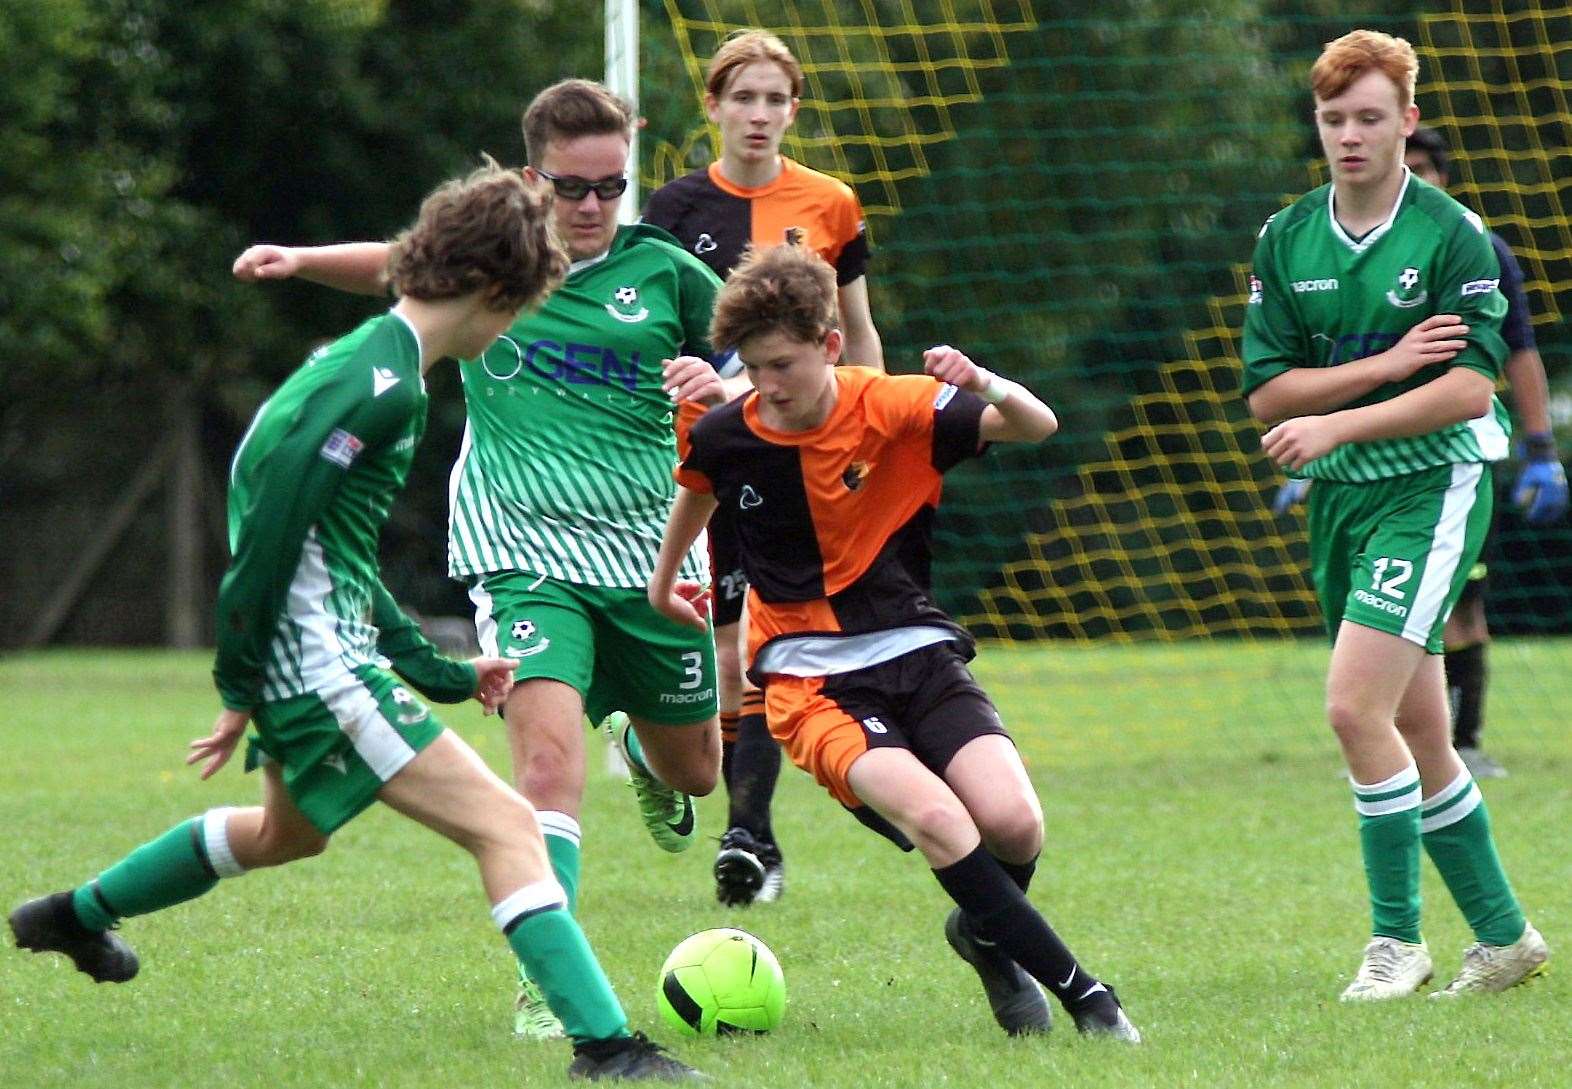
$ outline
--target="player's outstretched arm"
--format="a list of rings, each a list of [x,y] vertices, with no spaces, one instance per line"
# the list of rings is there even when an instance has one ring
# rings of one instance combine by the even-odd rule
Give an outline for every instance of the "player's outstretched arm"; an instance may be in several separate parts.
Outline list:
[[[844,337],[842,359],[845,363],[870,367],[881,371],[885,370],[882,341],[872,318],[866,277],[862,276],[838,287],[837,298]]]
[[[947,345],[931,347],[924,354],[924,371],[942,381],[977,394],[989,402],[979,420],[979,438],[986,442],[1040,442],[1057,432],[1058,422],[1053,410],[1028,390],[977,365],[959,350]]]
[[[1428,383],[1384,402],[1322,415],[1297,417],[1282,422],[1267,432],[1262,441],[1265,452],[1284,468],[1295,470],[1349,442],[1408,437],[1429,434],[1450,425],[1483,416],[1490,411],[1494,383],[1487,376],[1466,367],[1455,367]]]
[[[1247,400],[1252,413],[1265,424],[1275,424],[1293,417],[1329,413],[1388,383],[1403,381],[1425,366],[1448,363],[1467,346],[1465,338],[1470,328],[1456,315],[1433,315],[1411,328],[1398,343],[1385,352],[1331,367],[1296,367],[1274,377],[1251,392]]]
[[[708,522],[718,505],[713,495],[679,486],[647,592],[650,603],[658,612],[679,624],[706,631],[708,590],[696,583],[677,580],[676,576],[683,558]]]
[[[376,295],[386,293],[388,245],[382,242],[357,242],[309,247],[292,247],[258,243],[245,250],[233,263],[232,272],[237,279],[248,282],[296,277],[347,292]]]

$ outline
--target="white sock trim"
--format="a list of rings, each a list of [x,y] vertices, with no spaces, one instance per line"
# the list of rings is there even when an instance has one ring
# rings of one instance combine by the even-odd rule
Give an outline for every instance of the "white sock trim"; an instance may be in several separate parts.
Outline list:
[[[537,811],[537,820],[541,828],[543,835],[560,837],[571,841],[575,847],[580,846],[582,837],[580,824],[574,817],[559,811]]]
[[[247,872],[236,860],[231,849],[227,833],[227,820],[235,810],[232,806],[210,809],[203,816],[203,840],[209,863],[220,878],[239,877]]]
[[[1473,781],[1471,773],[1464,767],[1454,780],[1435,794],[1425,800],[1422,807],[1424,811],[1429,812],[1445,804],[1458,795],[1464,792]]]
[[[1421,804],[1421,789],[1417,766],[1411,765],[1385,780],[1374,784],[1361,784],[1350,779],[1354,794],[1354,804],[1357,814],[1367,817],[1378,817],[1420,808]],[[1371,799],[1366,796],[1377,794],[1387,794],[1396,791],[1401,792],[1390,798]]]
[[[554,878],[546,878],[523,887],[505,897],[491,908],[491,915],[498,928],[506,932],[513,923],[522,916],[540,911],[566,907],[566,894]]]
[[[1463,820],[1482,804],[1483,797],[1469,771],[1465,767],[1454,781],[1422,804],[1421,834],[1428,833],[1450,826]]]

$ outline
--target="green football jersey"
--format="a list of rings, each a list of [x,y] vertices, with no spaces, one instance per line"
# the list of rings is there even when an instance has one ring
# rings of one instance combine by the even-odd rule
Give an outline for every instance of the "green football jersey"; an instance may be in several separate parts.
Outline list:
[[[1466,347],[1448,364],[1423,368],[1404,382],[1387,384],[1344,407],[1379,403],[1433,380],[1447,367],[1469,367],[1497,381],[1508,353],[1500,331],[1507,304],[1499,289],[1499,264],[1479,216],[1405,170],[1405,182],[1389,218],[1361,239],[1352,239],[1336,220],[1332,185],[1314,190],[1266,221],[1256,244],[1243,337],[1243,390],[1246,394],[1293,367],[1329,367],[1378,354],[1394,346],[1415,325],[1434,314],[1457,314],[1469,328]],[[1506,456],[1510,426],[1504,406],[1494,398],[1490,414],[1424,435],[1346,444],[1306,464],[1296,476],[1356,483],[1393,477],[1443,465],[1496,461]]]
[[[537,311],[526,313],[481,358],[461,364],[468,422],[450,484],[449,570],[457,578],[521,570],[580,585],[640,589],[648,584],[675,492],[674,405],[661,386],[662,360],[681,354],[710,355],[707,332],[720,279],[656,227],[636,225],[619,229],[606,256],[574,264],[567,279]],[[702,578],[708,571],[703,550],[696,545],[684,562],[683,577]]]
[[[377,569],[377,542],[395,495],[402,489],[425,425],[427,401],[416,333],[401,316],[389,313],[373,319],[309,357],[258,410],[232,461],[228,504],[231,563],[219,591],[215,679],[226,708],[250,710],[263,703],[333,689],[350,668],[390,663],[421,692],[443,702],[466,698],[475,688],[474,668],[441,658],[383,588]]]

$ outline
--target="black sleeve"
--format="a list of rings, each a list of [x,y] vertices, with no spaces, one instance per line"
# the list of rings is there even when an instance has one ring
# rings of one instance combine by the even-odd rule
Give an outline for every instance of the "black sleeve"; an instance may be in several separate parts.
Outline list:
[[[932,464],[942,474],[963,461],[981,454],[985,447],[980,441],[980,418],[987,403],[978,395],[952,386],[944,386],[934,408]]]
[[[1511,250],[1500,236],[1492,232],[1490,238],[1500,264],[1499,290],[1507,301],[1507,311],[1502,324],[1502,336],[1511,352],[1536,348],[1536,342],[1524,284],[1524,274]]]
[[[839,287],[853,282],[866,274],[870,252],[865,229],[860,229],[854,238],[843,247],[836,261],[836,278]]]

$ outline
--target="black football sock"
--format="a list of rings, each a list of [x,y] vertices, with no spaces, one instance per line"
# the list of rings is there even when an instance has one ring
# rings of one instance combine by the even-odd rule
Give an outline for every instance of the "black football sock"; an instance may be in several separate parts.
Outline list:
[[[933,871],[940,884],[967,916],[967,921],[974,934],[996,945],[1071,1010],[1097,1001],[1109,991],[1079,964],[1074,956],[994,857],[981,846],[955,863]]]
[[[720,712],[719,717],[722,755],[721,762],[722,779],[729,796],[733,788],[733,770],[734,754],[737,737],[738,712]]]
[[[749,701],[745,696],[744,713],[739,717],[737,740],[733,756],[733,770],[729,793],[729,826],[745,828],[762,842],[774,843],[770,812],[781,765],[781,748],[769,732],[762,711],[750,713]]]
[[[1446,681],[1453,711],[1453,743],[1458,748],[1478,746],[1487,677],[1485,643],[1479,643],[1445,653],[1444,658]]]
[[[1036,868],[1039,856],[1035,856],[1030,860],[1024,863],[1013,863],[995,856],[1000,866],[1024,894],[1028,890]]]

